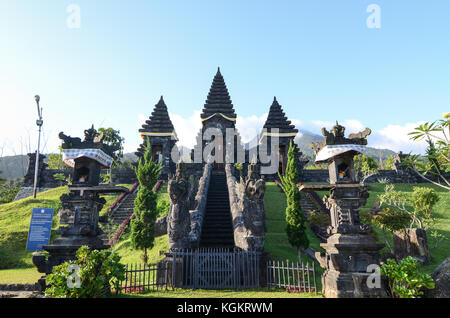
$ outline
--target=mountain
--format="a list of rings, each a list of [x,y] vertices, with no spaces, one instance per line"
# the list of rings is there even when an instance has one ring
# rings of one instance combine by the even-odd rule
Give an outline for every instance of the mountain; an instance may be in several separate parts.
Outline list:
[[[22,178],[26,173],[28,162],[28,156],[24,155],[18,155],[16,156],[7,156],[0,158],[0,171],[2,171],[0,178],[14,180],[12,179]],[[312,162],[314,158],[314,153],[309,144],[312,142],[317,142],[323,140],[323,136],[318,135],[302,129],[295,140],[296,143],[302,152],[304,157],[306,157]],[[372,157],[378,161],[380,157],[385,160],[396,152],[386,149],[378,149],[367,146],[365,154]],[[191,149],[183,146],[179,146],[181,157],[186,158],[190,158]],[[124,158],[134,162],[137,161],[137,156],[133,153],[125,153]],[[246,143],[245,146],[247,150],[250,143]]]
[[[13,180],[18,178],[22,178],[26,173],[28,165],[28,155],[16,155],[14,156],[6,156],[0,158],[0,178]]]
[[[296,137],[295,141],[298,146],[303,153],[303,155],[312,161],[314,157],[314,153],[310,146],[309,146],[311,142],[317,142],[323,140],[324,138],[323,136],[316,134],[310,132],[305,130],[300,130],[300,132]],[[393,151],[388,149],[378,149],[370,147],[366,147],[365,155],[372,157],[379,162],[380,156],[382,160],[386,160],[390,156],[397,153]]]

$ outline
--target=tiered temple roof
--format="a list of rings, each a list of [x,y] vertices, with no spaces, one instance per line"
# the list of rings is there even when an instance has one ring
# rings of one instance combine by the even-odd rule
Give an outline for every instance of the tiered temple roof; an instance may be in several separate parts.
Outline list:
[[[142,135],[153,134],[157,135],[158,134],[164,135],[174,133],[174,127],[171,121],[169,116],[167,107],[164,101],[162,95],[160,99],[155,106],[154,110],[149,118],[139,131]]]
[[[218,70],[214,78],[206,101],[201,116],[202,120],[206,119],[217,114],[221,114],[225,118],[235,120],[236,116],[230,96],[223,77],[220,71],[220,67]]]
[[[284,134],[291,134],[294,136],[298,133],[298,129],[296,129],[294,125],[292,125],[290,120],[288,120],[283,110],[281,105],[280,105],[277,100],[274,96],[274,100],[270,108],[269,113],[267,119],[263,128],[266,128],[269,133],[272,128],[279,128],[279,133]]]

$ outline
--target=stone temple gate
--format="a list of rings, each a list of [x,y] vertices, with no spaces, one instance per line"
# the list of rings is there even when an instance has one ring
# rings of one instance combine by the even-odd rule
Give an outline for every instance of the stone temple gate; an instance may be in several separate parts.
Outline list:
[[[269,174],[264,174],[266,180],[272,180],[276,178],[278,171],[283,174],[286,168],[288,151],[290,142],[294,140],[298,132],[287,118],[281,106],[275,97],[269,111],[268,117],[258,138],[257,146],[247,150],[241,142],[241,138],[235,126],[237,117],[224,79],[219,68],[214,78],[200,117],[202,127],[197,136],[196,143],[191,154],[191,160],[193,164],[187,166],[190,174],[202,175],[203,164],[209,160],[205,155],[205,148],[216,146],[211,152],[214,163],[214,169],[225,169],[225,162],[243,163],[245,172],[249,163],[261,163],[261,167],[267,165],[267,160],[261,160],[259,154],[263,152],[269,157],[273,154],[277,161],[275,171]],[[150,117],[139,131],[144,141],[135,154],[140,157],[143,155],[147,138],[151,145],[153,157],[163,165],[162,178],[166,179],[171,174],[175,174],[175,164],[172,156],[177,153],[176,144],[178,140],[176,133],[168,112],[168,108],[161,96]],[[307,161],[294,143],[297,162],[300,173]],[[220,131],[221,137],[207,135],[210,131]],[[278,147],[272,146],[272,140],[276,137],[278,141]]]

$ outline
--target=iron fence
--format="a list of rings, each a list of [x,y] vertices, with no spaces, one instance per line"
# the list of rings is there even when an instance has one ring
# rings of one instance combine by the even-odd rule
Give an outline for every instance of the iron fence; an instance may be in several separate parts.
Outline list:
[[[167,263],[161,262],[157,264],[132,264],[126,266],[125,279],[119,282],[120,289],[113,291],[117,294],[124,293],[137,293],[152,290],[167,290],[169,286],[168,271]]]
[[[317,294],[316,275],[315,266],[313,261],[312,265],[301,263],[273,261],[268,261],[267,266],[267,287],[283,288],[290,292],[313,292]]]
[[[175,282],[175,286],[181,288],[204,289],[247,289],[260,287],[260,258],[261,254],[255,251],[247,251],[207,248],[209,249],[185,250],[177,250],[173,251],[173,262],[172,281]]]

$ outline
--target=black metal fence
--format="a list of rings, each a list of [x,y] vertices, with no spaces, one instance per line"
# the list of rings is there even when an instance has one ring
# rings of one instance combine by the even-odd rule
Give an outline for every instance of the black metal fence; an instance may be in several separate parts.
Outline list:
[[[272,287],[283,288],[290,292],[312,292],[317,293],[316,274],[314,262],[310,266],[309,263],[304,264],[302,261],[302,264],[290,262],[268,261],[267,268],[267,286],[268,288]]]
[[[316,274],[315,264],[273,261],[261,264],[261,253],[253,251],[247,251],[219,249],[199,249],[195,250],[177,250],[167,254],[166,259],[156,264],[143,264],[127,265],[124,280],[119,283],[120,289],[114,293],[137,293],[146,291],[163,290],[178,288],[201,289],[253,289],[260,288],[263,284],[260,274],[265,275],[260,265],[267,265],[266,280],[267,288],[282,288],[290,292],[310,292],[317,293]]]
[[[211,249],[183,250],[177,250],[173,252],[173,276],[172,281],[175,282],[176,287],[198,289],[247,289],[260,287],[260,260],[261,254],[255,251],[244,251],[236,250],[230,251],[226,249]]]
[[[157,264],[135,264],[127,265],[124,280],[119,282],[120,290],[113,291],[117,294],[122,293],[137,293],[152,290],[167,290],[169,286],[168,271],[167,263],[161,262]]]

